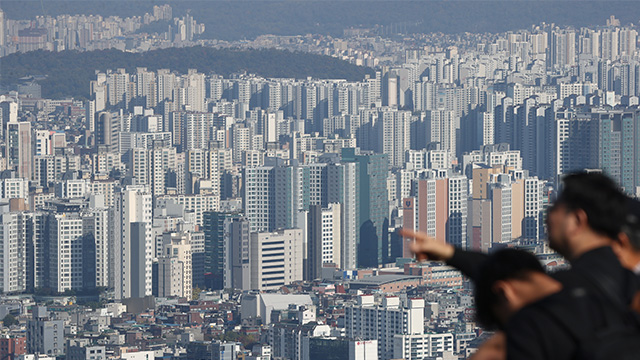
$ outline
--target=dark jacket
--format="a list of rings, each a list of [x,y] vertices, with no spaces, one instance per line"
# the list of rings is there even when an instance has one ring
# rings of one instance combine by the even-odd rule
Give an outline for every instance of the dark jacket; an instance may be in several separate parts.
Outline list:
[[[521,310],[512,317],[504,329],[507,335],[507,354],[509,359],[575,359],[579,340],[572,335],[579,330],[583,334],[594,333],[605,326],[607,316],[612,306],[603,292],[607,292],[621,300],[623,304],[629,305],[638,289],[638,278],[631,272],[623,268],[610,247],[602,247],[590,251],[573,261],[570,269],[557,272],[550,275],[563,284],[563,290],[526,307]],[[446,263],[459,269],[464,274],[473,280],[477,279],[486,255],[476,252],[456,250],[453,257]],[[607,280],[607,291],[603,289],[594,279],[594,275]],[[576,294],[586,295],[577,299]],[[555,312],[549,312],[552,307]],[[568,329],[567,324],[571,324]]]
[[[563,317],[572,318],[577,318],[590,323],[591,314],[583,312],[583,307],[577,307],[568,290],[563,289],[559,292],[545,298],[522,309],[510,318],[504,329],[507,337],[507,359],[554,360],[575,359],[578,348],[578,341],[572,336],[572,332],[579,329],[569,329],[548,309],[552,307],[565,309]],[[598,306],[590,306],[592,312],[598,313]]]
[[[585,287],[591,290],[598,291],[590,281],[586,280],[585,274],[596,272],[604,274],[612,279],[617,292],[629,305],[635,293],[639,290],[638,282],[638,277],[630,271],[622,267],[613,251],[610,247],[606,246],[591,250],[572,262],[572,268],[549,274],[564,285],[563,287],[573,288],[578,287]],[[456,249],[452,258],[446,263],[458,269],[466,276],[475,282],[487,255],[479,252]]]

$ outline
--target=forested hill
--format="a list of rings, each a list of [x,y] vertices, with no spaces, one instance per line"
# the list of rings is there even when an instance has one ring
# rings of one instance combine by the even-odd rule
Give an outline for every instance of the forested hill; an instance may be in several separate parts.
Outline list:
[[[38,51],[12,54],[0,59],[0,83],[4,86],[17,83],[21,77],[33,75],[45,75],[47,79],[39,81],[43,97],[57,99],[71,96],[80,98],[89,96],[89,81],[95,79],[95,70],[105,71],[109,69],[126,68],[130,73],[135,72],[135,67],[145,67],[150,70],[165,69],[186,73],[188,69],[196,69],[200,72],[227,75],[236,72],[244,71],[267,77],[315,78],[332,79],[362,80],[366,74],[374,74],[372,69],[354,65],[332,57],[311,54],[307,53],[268,49],[264,50],[250,50],[216,49],[201,47],[189,47],[154,50],[141,53],[130,53],[112,49],[86,52],[67,51],[61,52]]]

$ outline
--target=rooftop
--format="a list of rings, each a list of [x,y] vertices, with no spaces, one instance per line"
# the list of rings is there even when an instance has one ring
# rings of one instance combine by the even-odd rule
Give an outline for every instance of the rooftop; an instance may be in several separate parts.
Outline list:
[[[366,277],[362,279],[355,280],[350,282],[350,284],[365,285],[382,285],[395,282],[411,280],[421,280],[422,278],[418,276],[398,275],[379,275],[375,276]]]

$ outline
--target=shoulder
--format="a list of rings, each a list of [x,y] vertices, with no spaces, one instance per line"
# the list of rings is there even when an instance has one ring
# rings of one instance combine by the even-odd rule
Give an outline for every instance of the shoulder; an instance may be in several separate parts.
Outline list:
[[[561,298],[554,294],[546,298],[535,303],[529,305],[516,312],[511,318],[507,324],[507,328],[513,328],[517,329],[527,325],[542,325],[549,322],[553,323],[554,319],[552,308],[563,307],[564,299]]]
[[[569,298],[566,294],[555,294],[522,309],[512,316],[505,329],[507,336],[508,359],[531,359],[542,360],[570,358],[577,346],[575,336],[571,333],[580,325],[572,323],[572,320],[580,316],[576,311],[571,309]]]
[[[581,288],[574,288],[561,291],[529,305],[514,314],[507,325],[508,328],[520,331],[527,330],[532,334],[539,331],[543,336],[550,331],[557,334],[566,334],[571,337],[573,331],[577,332],[589,325],[584,323],[594,309],[585,290]]]

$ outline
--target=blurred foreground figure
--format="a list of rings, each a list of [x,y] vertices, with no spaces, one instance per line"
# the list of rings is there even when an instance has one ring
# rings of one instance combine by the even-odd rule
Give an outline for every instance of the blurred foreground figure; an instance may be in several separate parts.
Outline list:
[[[508,359],[638,359],[640,332],[636,318],[628,308],[617,306],[609,299],[584,288],[563,288],[562,284],[545,273],[543,268],[534,255],[522,250],[505,249],[488,256],[480,268],[476,284],[475,298],[478,319],[485,328],[501,328],[506,335],[506,353]],[[497,358],[497,351],[486,351],[499,348],[496,344],[502,339],[499,334],[478,358]],[[609,306],[602,307],[602,301],[609,302]]]
[[[491,337],[484,342],[480,347],[469,359],[472,360],[506,360],[506,337],[503,331],[497,332]]]
[[[616,241],[614,241],[612,246],[622,265],[633,272],[637,275],[640,275],[640,201],[628,198],[627,203],[627,214],[625,215],[623,225]]]
[[[577,354],[591,354],[592,357],[577,357],[597,359],[600,352],[592,348],[593,344],[601,344],[602,351],[609,352],[606,358],[624,359],[627,354],[634,354],[632,358],[640,358],[640,349],[634,349],[635,353],[614,341],[603,337],[606,332],[618,334],[618,339],[634,338],[633,344],[640,344],[636,315],[629,310],[638,289],[636,277],[621,265],[611,246],[618,238],[627,214],[627,198],[607,176],[593,173],[578,173],[564,177],[562,189],[555,204],[550,208],[547,219],[549,243],[552,248],[569,260],[571,269],[553,274],[552,280],[559,285],[562,290],[533,303],[543,303],[550,298],[552,304],[543,304],[539,309],[546,309],[553,317],[553,324],[571,329],[583,327],[587,333],[572,334],[569,330],[569,337],[574,339],[573,346],[561,336],[524,318],[533,328],[522,325],[522,329],[507,325],[505,314],[513,318],[509,323],[521,323],[518,307],[526,316],[529,308],[522,297],[512,297],[513,301],[503,301],[501,311],[494,313],[493,323],[510,329],[506,332],[507,337],[508,359],[574,359]],[[425,234],[402,230],[401,235],[414,239],[411,247],[418,260],[441,260],[459,269],[477,283],[482,280],[487,255],[463,250],[431,238]],[[505,283],[489,290],[498,291],[505,300],[509,294],[513,295],[515,287],[501,288]],[[573,308],[568,318],[558,316],[565,305]],[[608,345],[617,343],[619,353],[611,352]],[[539,285],[537,281],[528,285],[527,290]],[[589,314],[585,323],[578,322],[585,314]],[[540,275],[535,275],[534,279],[541,280]],[[587,350],[583,350],[587,345],[592,346]]]

